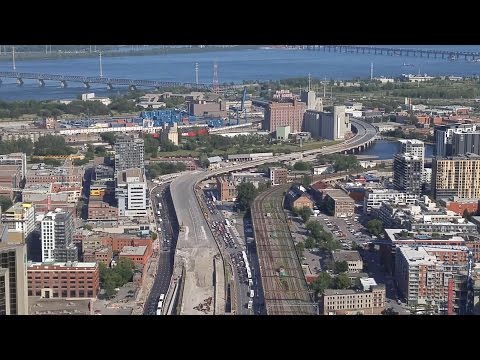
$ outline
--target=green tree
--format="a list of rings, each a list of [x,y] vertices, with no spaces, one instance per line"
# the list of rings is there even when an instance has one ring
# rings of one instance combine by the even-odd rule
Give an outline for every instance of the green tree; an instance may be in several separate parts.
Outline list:
[[[303,171],[310,170],[312,166],[311,163],[302,161],[299,161],[295,163],[293,167],[295,169],[293,170]]]
[[[330,252],[330,253],[335,250],[338,250],[341,246],[341,244],[336,240],[332,238],[324,241],[323,242],[321,246],[324,250]]]
[[[302,185],[306,188],[310,187],[310,185],[313,181],[313,180],[312,176],[308,175],[304,175],[302,178]]]
[[[243,211],[247,210],[249,208],[257,194],[257,190],[253,184],[249,182],[245,182],[247,183],[242,183],[237,186],[237,191],[238,195],[236,200],[238,208]]]
[[[333,285],[336,289],[347,289],[351,287],[352,285],[350,278],[345,274],[343,273],[338,275],[334,278]]]
[[[153,241],[155,241],[156,240],[158,236],[157,233],[153,232],[155,233],[152,233],[152,237],[151,235]]]
[[[323,229],[323,227],[319,222],[311,220],[306,225],[306,229],[309,230],[312,237],[316,239],[320,239],[322,235]]]
[[[13,203],[10,198],[9,198],[5,196],[0,196],[0,206],[2,211],[7,211],[13,204]]]
[[[100,133],[100,136],[103,142],[106,142],[111,145],[114,145],[116,137],[116,134],[113,132],[103,132],[105,133]]]
[[[316,243],[315,239],[311,237],[308,237],[305,241],[305,248],[310,249],[315,247]]]
[[[301,258],[303,257],[304,249],[305,251],[305,246],[303,242],[298,242],[295,246],[298,256]]]
[[[348,270],[348,263],[345,261],[338,261],[336,262],[335,263],[335,270],[337,273],[341,273],[349,271]]]
[[[383,231],[384,230],[383,223],[381,220],[375,219],[371,219],[373,220],[368,221],[367,225],[367,229],[371,232],[370,233],[376,236],[379,236]]]
[[[38,155],[42,156],[49,155],[67,155],[72,154],[76,152],[76,150],[69,146],[65,142],[65,137],[61,136],[47,134],[49,135],[41,136],[35,144],[34,155]]]
[[[471,221],[472,220],[472,216],[468,211],[468,209],[465,209],[463,213],[463,218],[467,220],[467,221]]]
[[[333,288],[332,287],[333,283],[332,278],[328,273],[322,271],[312,284],[312,286],[313,290],[317,292],[319,294],[323,294],[325,289]]]
[[[201,167],[205,169],[209,167],[210,163],[208,159],[208,157],[204,152],[199,158],[199,163]]]
[[[303,222],[306,223],[309,219],[312,214],[312,210],[308,207],[306,207],[306,206],[296,210],[296,213],[301,217]]]
[[[85,224],[83,227],[84,229],[89,230],[91,231],[93,228],[93,226],[89,224]]]

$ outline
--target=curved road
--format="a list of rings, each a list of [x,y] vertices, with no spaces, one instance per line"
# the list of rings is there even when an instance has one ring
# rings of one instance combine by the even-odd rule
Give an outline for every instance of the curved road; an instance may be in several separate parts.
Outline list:
[[[378,131],[370,124],[357,119],[351,119],[351,123],[357,130],[356,136],[339,144],[323,148],[283,155],[264,158],[257,160],[238,164],[211,171],[195,171],[178,177],[169,185],[179,225],[185,229],[179,233],[175,258],[175,264],[179,263],[179,258],[184,261],[186,268],[185,283],[180,314],[204,314],[193,308],[205,302],[209,298],[215,298],[215,282],[219,283],[219,287],[222,290],[224,285],[220,283],[223,279],[223,275],[218,270],[216,280],[214,273],[214,258],[219,252],[210,230],[197,200],[194,190],[195,184],[205,179],[223,173],[255,167],[267,162],[278,161],[287,161],[293,158],[300,159],[321,154],[328,154],[346,151],[362,146],[372,141]],[[213,307],[205,313],[214,314]]]

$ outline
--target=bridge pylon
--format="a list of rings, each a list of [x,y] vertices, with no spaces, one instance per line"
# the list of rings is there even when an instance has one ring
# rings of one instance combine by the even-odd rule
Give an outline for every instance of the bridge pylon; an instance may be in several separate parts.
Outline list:
[[[60,82],[60,86],[63,88],[66,88],[68,85],[66,81],[65,80],[61,80]]]
[[[43,79],[38,79],[38,83],[40,87],[45,87],[45,83]]]
[[[17,79],[17,84],[20,86],[22,86],[24,83],[23,79],[19,77]]]
[[[90,89],[90,85],[89,82],[85,81],[83,83],[85,88]]]

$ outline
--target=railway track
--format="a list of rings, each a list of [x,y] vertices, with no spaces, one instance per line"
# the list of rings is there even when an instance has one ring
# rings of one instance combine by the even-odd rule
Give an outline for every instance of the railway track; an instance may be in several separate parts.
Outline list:
[[[283,201],[284,193],[290,185],[284,185],[272,188],[260,194],[255,200],[251,207],[252,219],[260,267],[261,279],[264,291],[267,315],[317,315],[317,309],[307,285],[300,260],[296,252],[283,208]]]

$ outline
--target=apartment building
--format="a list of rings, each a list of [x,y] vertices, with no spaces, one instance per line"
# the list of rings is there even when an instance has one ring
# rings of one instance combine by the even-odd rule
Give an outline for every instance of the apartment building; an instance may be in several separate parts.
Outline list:
[[[383,284],[379,285],[370,286],[370,290],[366,291],[347,289],[326,289],[320,303],[323,315],[379,315],[385,310],[385,287]]]

